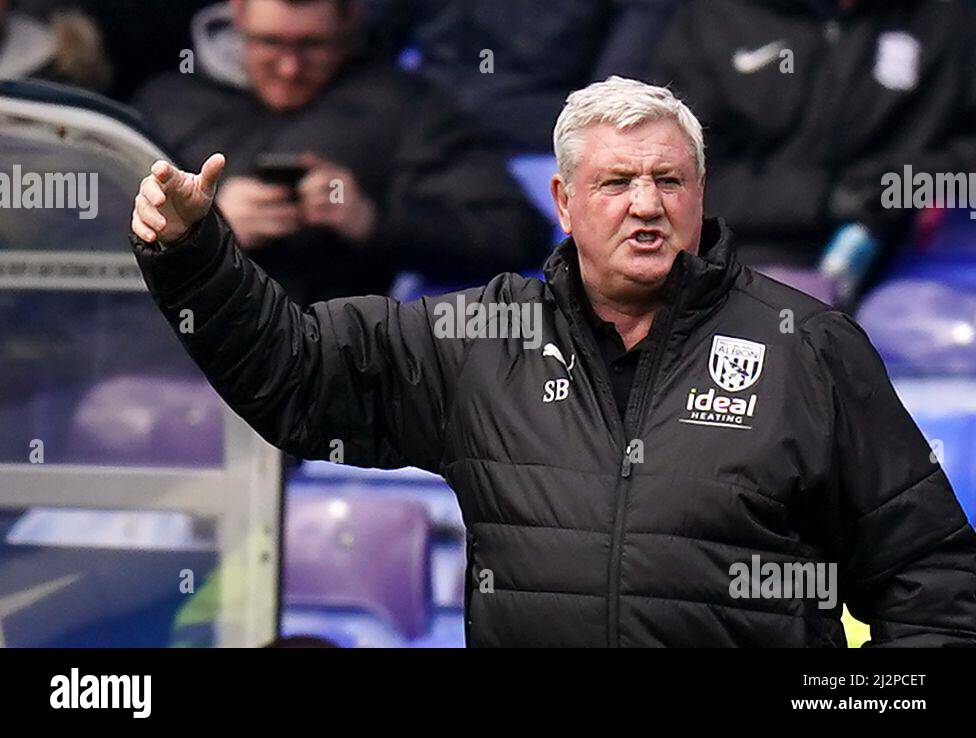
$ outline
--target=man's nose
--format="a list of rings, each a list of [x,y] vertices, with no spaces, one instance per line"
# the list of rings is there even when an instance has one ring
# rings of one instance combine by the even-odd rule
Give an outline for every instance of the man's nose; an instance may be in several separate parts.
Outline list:
[[[633,217],[643,220],[651,220],[663,214],[663,203],[659,189],[655,182],[645,183],[638,181],[632,186],[630,212]]]

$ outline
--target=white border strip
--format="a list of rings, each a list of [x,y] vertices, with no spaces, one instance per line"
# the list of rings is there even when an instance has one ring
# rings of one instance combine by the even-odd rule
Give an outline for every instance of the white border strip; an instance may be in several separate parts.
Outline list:
[[[132,253],[102,253],[55,251],[33,251],[12,250],[0,252],[0,289],[18,289],[72,291],[112,291],[143,292],[147,290],[137,263]]]

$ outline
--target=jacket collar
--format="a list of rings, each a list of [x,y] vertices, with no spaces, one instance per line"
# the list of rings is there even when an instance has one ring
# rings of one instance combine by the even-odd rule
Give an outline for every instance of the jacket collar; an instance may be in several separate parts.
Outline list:
[[[741,271],[741,267],[735,257],[734,238],[724,219],[704,219],[698,256],[684,251],[678,254],[665,283],[666,307],[675,311],[673,326],[677,329],[690,329],[721,303]],[[582,315],[580,300],[586,300],[580,284],[578,257],[576,246],[572,238],[566,238],[546,260],[544,271],[551,293],[558,305],[565,311],[577,316]]]

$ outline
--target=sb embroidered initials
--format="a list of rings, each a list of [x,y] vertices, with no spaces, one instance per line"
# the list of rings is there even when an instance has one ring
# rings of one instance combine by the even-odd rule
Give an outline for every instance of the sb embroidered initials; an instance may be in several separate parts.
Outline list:
[[[546,403],[558,402],[564,400],[568,397],[569,387],[569,379],[558,379],[545,381],[544,389],[543,402]]]

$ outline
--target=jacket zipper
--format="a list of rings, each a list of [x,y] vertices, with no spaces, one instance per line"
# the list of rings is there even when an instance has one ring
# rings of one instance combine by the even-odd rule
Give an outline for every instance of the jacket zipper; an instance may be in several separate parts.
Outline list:
[[[620,474],[615,485],[616,506],[611,544],[608,603],[608,647],[619,648],[620,612],[620,574],[627,502],[629,497],[632,463],[631,459],[632,443],[638,433],[643,409],[648,397],[653,397],[658,375],[666,352],[674,321],[678,311],[678,301],[683,291],[684,275],[683,269],[676,282],[676,288],[666,299],[667,308],[663,317],[663,329],[657,334],[653,356],[641,358],[631,391],[631,396],[637,391],[636,399],[629,399],[624,426],[623,458],[621,462]]]
[[[610,387],[609,371],[578,307],[570,311],[571,332],[595,372],[593,377],[597,392],[597,399],[610,421],[612,433],[616,441],[618,453],[622,455],[620,470],[614,486],[615,507],[611,545],[610,565],[608,573],[608,619],[607,624],[608,646],[612,648],[619,647],[619,581],[625,511],[632,466],[630,456],[631,444],[637,429],[632,432],[626,420],[638,421],[646,398],[652,394],[678,309],[677,301],[683,292],[685,274],[683,269],[668,290],[665,302],[668,307],[663,316],[663,330],[657,336],[653,356],[649,359],[643,356],[636,372],[631,394],[643,384],[643,389],[637,396],[636,405],[631,413],[631,399],[628,400],[627,417],[622,420]],[[649,361],[652,370],[650,383],[644,383]],[[659,323],[655,322],[652,333]]]

